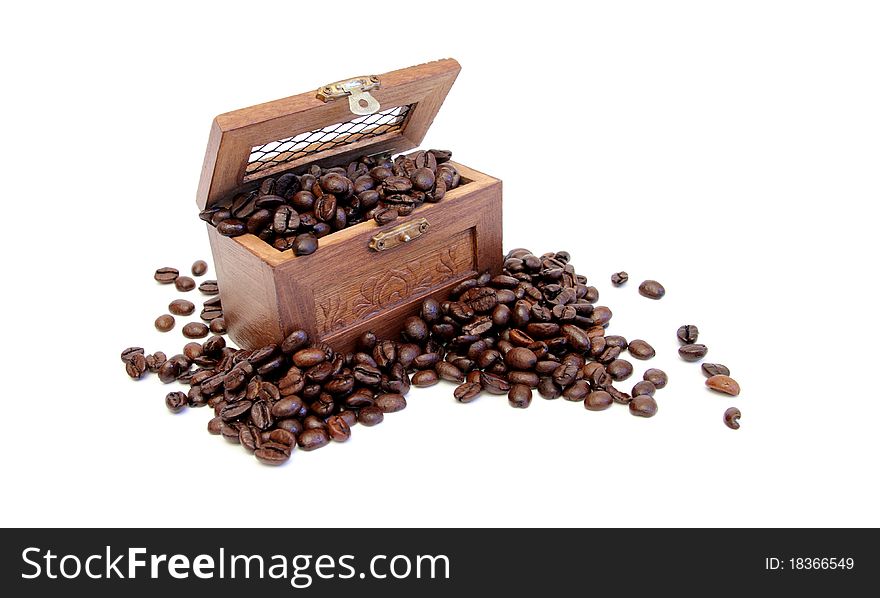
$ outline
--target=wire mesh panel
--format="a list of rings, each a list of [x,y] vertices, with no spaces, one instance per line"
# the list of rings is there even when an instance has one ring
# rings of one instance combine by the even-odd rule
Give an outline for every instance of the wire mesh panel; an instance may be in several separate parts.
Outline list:
[[[401,130],[414,104],[385,109],[370,115],[362,116],[345,122],[333,124],[320,129],[302,133],[291,137],[274,141],[252,148],[246,171],[246,177],[278,165],[286,163],[333,148],[389,133]]]

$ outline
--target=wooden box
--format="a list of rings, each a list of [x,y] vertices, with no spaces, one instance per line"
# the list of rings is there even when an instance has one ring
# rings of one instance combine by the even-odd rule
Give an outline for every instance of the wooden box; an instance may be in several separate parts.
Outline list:
[[[281,341],[288,333],[300,328],[342,350],[349,350],[363,332],[370,330],[387,339],[396,334],[404,318],[417,312],[425,297],[441,297],[462,280],[484,270],[500,273],[502,254],[502,210],[501,181],[454,162],[463,182],[437,203],[424,203],[411,214],[382,227],[371,219],[320,238],[318,249],[311,255],[296,256],[291,250],[279,251],[253,234],[225,238],[209,223],[208,231],[228,334],[240,347],[250,349]],[[214,119],[197,197],[200,209],[259,185],[261,179],[286,172],[301,173],[314,163],[326,167],[344,164],[357,157],[384,152],[401,153],[418,147],[461,68],[455,60],[447,59],[358,80],[372,88],[365,97],[358,88],[346,96],[347,83],[223,114]],[[326,96],[330,90],[343,91],[335,100]],[[374,116],[363,114],[367,103]],[[266,162],[266,148],[274,148]]]

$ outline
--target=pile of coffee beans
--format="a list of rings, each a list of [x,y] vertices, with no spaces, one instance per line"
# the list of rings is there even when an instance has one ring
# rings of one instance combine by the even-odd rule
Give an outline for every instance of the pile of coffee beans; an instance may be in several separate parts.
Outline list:
[[[650,369],[629,393],[616,387],[614,383],[627,380],[634,372],[633,364],[622,357],[624,351],[637,360],[650,359],[656,353],[650,344],[640,338],[629,341],[621,336],[605,334],[613,313],[608,307],[597,305],[598,289],[588,285],[586,277],[577,274],[566,251],[538,256],[526,249],[515,249],[506,255],[502,274],[494,276],[486,273],[462,282],[452,290],[448,301],[425,300],[419,314],[406,320],[402,334],[405,340],[418,346],[419,352],[411,364],[417,371],[411,380],[415,386],[429,386],[443,379],[459,384],[452,395],[461,402],[471,402],[483,393],[507,395],[510,405],[517,408],[529,407],[535,389],[544,398],[582,402],[587,410],[596,411],[607,409],[614,403],[627,405],[634,416],[651,417],[658,411],[654,394],[667,383],[666,373]]]
[[[730,370],[725,365],[716,363],[702,363],[701,369],[706,377],[706,386],[714,391],[732,396],[738,396],[740,392],[740,387],[736,380],[730,377]],[[697,343],[700,331],[696,325],[686,324],[677,328],[677,337],[680,343],[679,354],[682,359],[690,362],[699,361],[707,355],[709,349],[706,345]],[[740,425],[738,421],[742,414],[738,408],[732,407],[724,412],[724,422],[730,429],[739,429]]]
[[[345,167],[322,168],[314,164],[303,174],[288,173],[263,179],[258,188],[221,201],[202,211],[199,216],[223,235],[233,237],[251,233],[281,251],[291,250],[296,255],[307,255],[317,250],[319,238],[353,225],[372,219],[382,226],[408,214],[424,202],[436,203],[443,199],[446,192],[459,186],[461,178],[454,165],[450,163],[451,152],[443,150],[426,150],[392,158],[388,155],[367,156],[351,162]]]

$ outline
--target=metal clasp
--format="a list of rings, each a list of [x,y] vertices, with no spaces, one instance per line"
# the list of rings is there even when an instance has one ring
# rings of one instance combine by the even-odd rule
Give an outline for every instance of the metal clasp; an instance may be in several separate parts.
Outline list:
[[[376,251],[383,251],[410,242],[425,233],[429,229],[429,224],[426,218],[422,218],[396,226],[386,231],[377,234],[372,237],[369,247]]]
[[[368,92],[380,88],[380,82],[377,75],[357,77],[325,85],[319,88],[317,92],[317,98],[325,103],[347,96],[351,112],[357,115],[369,115],[377,112],[380,108],[379,102]]]

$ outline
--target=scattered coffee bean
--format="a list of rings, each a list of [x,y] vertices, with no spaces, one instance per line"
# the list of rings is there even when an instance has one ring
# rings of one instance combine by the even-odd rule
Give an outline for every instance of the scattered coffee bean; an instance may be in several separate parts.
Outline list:
[[[699,333],[698,327],[694,325],[681,325],[677,331],[677,337],[682,344],[695,344],[697,341]]]
[[[297,443],[300,448],[305,451],[312,451],[327,445],[330,441],[330,437],[328,431],[323,428],[310,428],[303,431],[297,438]]]
[[[643,380],[636,383],[633,387],[630,394],[634,397],[642,395],[643,396],[654,396],[656,391],[656,387],[651,381]]]
[[[219,335],[226,334],[227,330],[226,327],[225,320],[222,316],[217,318],[210,320],[209,328],[211,333]]]
[[[637,359],[646,360],[655,356],[655,349],[646,341],[639,339],[628,342],[628,350],[631,356]]]
[[[209,332],[208,326],[199,322],[192,322],[185,324],[182,330],[183,334],[186,338],[195,339],[203,338],[207,336]]]
[[[732,377],[722,374],[712,376],[706,380],[706,386],[713,390],[733,396],[738,396],[740,392],[740,386]]]
[[[639,285],[639,293],[644,297],[657,300],[661,298],[665,295],[665,288],[658,282],[654,280],[646,280]]]
[[[655,415],[657,411],[657,404],[654,398],[649,396],[635,396],[629,403],[630,414],[641,417],[651,417]]]
[[[531,404],[532,396],[532,391],[529,386],[522,384],[515,384],[510,387],[508,394],[508,401],[510,405],[515,408],[527,408]]]
[[[181,411],[186,407],[188,400],[187,395],[182,392],[177,391],[175,392],[171,392],[166,395],[165,400],[166,407],[173,413],[177,413]]]
[[[613,380],[620,381],[628,379],[633,374],[633,366],[629,361],[622,359],[615,359],[606,365],[606,370]]]
[[[732,407],[727,409],[724,413],[723,419],[726,426],[731,429],[736,430],[740,428],[739,420],[741,416],[741,412],[737,407]]]
[[[368,406],[361,409],[358,413],[358,423],[367,426],[374,426],[382,422],[384,418],[384,413],[379,407],[373,406]]]
[[[191,271],[192,275],[198,277],[203,276],[207,272],[208,268],[208,264],[203,260],[198,260],[193,263],[191,267]]]
[[[624,271],[620,271],[611,275],[611,281],[614,286],[618,287],[622,285],[628,281],[628,273]]]
[[[184,299],[176,299],[169,304],[168,309],[171,314],[179,316],[189,316],[195,311],[195,305],[191,302]]]
[[[140,378],[146,372],[147,368],[146,359],[142,353],[134,353],[129,356],[125,362],[125,366],[126,372],[131,378],[136,379]]]
[[[158,282],[164,284],[168,284],[172,283],[177,279],[179,275],[179,271],[177,269],[169,267],[164,267],[156,270],[154,275],[154,279]]]
[[[614,402],[611,394],[604,390],[597,390],[589,393],[584,400],[584,405],[587,410],[594,411],[601,411],[609,408]]]
[[[699,361],[704,358],[708,351],[708,348],[702,344],[691,344],[680,347],[678,351],[681,358],[686,361],[691,362]]]
[[[659,369],[654,368],[644,371],[643,379],[652,383],[656,389],[661,389],[665,387],[668,381],[668,377],[666,373]]]
[[[175,326],[175,321],[174,317],[168,314],[164,314],[158,317],[157,317],[154,323],[155,324],[155,328],[161,332],[167,332],[171,330]]]
[[[454,398],[462,403],[469,403],[478,397],[482,391],[482,385],[478,382],[466,382],[459,385],[454,391]]]
[[[123,350],[120,357],[123,362],[127,362],[130,358],[136,354],[144,355],[144,349],[140,347],[130,347]]]
[[[436,372],[427,368],[426,370],[419,371],[414,374],[411,381],[413,386],[420,387],[427,387],[432,386],[438,383],[440,379]]]
[[[717,375],[721,375],[730,376],[730,370],[725,366],[721,364],[704,363],[700,366],[702,371],[706,377],[711,377]]]
[[[216,280],[206,280],[201,283],[198,288],[200,292],[206,295],[218,295],[219,291],[218,285]]]
[[[181,292],[187,292],[192,290],[196,288],[196,283],[192,278],[185,276],[179,276],[174,282],[176,289]]]

